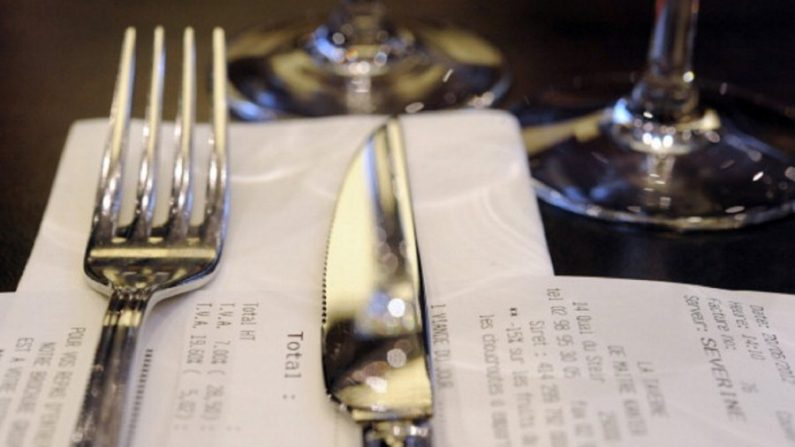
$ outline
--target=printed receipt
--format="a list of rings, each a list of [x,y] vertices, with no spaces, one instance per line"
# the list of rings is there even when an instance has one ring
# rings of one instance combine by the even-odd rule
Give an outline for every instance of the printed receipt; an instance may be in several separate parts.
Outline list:
[[[435,403],[434,432],[436,446],[795,446],[795,297],[751,292],[734,292],[668,283],[580,278],[546,277],[494,281],[447,296],[429,297],[428,324],[434,368]],[[323,388],[320,357],[318,304],[271,293],[228,293],[222,297],[200,292],[165,302],[146,325],[140,345],[131,408],[134,446],[258,446],[264,443],[283,446],[351,446],[360,444],[360,430],[326,398]],[[0,446],[66,446],[81,402],[106,300],[98,295],[58,292],[0,294]]]
[[[182,347],[178,356],[180,365],[170,414],[164,419],[167,423],[164,445],[174,447],[283,445],[355,445],[359,431],[339,414],[326,396],[321,374],[319,311],[315,303],[300,303],[282,295],[249,293],[232,296],[223,300],[211,300],[209,295],[202,296],[186,307],[185,330]],[[139,446],[153,445],[145,442],[135,442]],[[159,423],[151,418],[145,424]]]
[[[436,423],[439,445],[511,446],[795,446],[795,296],[734,292],[668,283],[559,277],[526,279],[494,288],[488,296],[463,295],[431,306],[430,316],[440,421]]]
[[[81,296],[62,293],[42,294],[0,294],[0,445],[7,447],[42,447],[67,445],[83,396],[101,325],[103,298],[90,292]],[[78,301],[85,305],[75,306]]]
[[[295,446],[317,445],[342,446],[357,445],[361,436],[359,429],[330,403],[322,382],[320,348],[320,302],[306,302],[274,293],[248,291],[219,297],[204,291],[165,301],[154,310],[142,333],[129,410],[133,446],[205,447],[234,445],[239,447],[264,445]],[[107,300],[92,291],[77,292],[0,294],[0,447],[62,447],[67,445],[81,405]]]

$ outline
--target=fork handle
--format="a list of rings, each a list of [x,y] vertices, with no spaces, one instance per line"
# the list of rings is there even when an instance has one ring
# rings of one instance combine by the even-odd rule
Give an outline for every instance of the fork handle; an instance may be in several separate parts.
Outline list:
[[[110,298],[108,308],[104,317],[101,336],[96,351],[86,392],[76,426],[71,439],[71,447],[124,447],[128,441],[122,432],[122,419],[128,391],[128,381],[133,364],[138,334],[151,295],[150,291],[126,289],[114,289]]]

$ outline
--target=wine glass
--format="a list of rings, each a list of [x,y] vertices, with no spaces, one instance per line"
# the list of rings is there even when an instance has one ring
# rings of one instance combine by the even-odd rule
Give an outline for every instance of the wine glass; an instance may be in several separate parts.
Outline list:
[[[394,114],[460,106],[488,107],[505,93],[509,85],[509,76],[503,55],[494,46],[466,30],[438,23],[420,22],[403,24],[393,23],[385,17],[383,3],[375,0],[344,0],[326,20],[291,23],[278,27],[262,27],[245,32],[230,44],[228,54],[232,112],[242,119],[261,120],[287,115],[310,116],[357,113]]]
[[[795,207],[795,121],[781,108],[762,98],[722,82],[697,82],[691,63],[699,0],[657,0],[657,15],[645,70],[641,75],[609,75],[576,78],[570,85],[551,88],[537,98],[517,110],[530,156],[530,163],[537,192],[544,201],[570,211],[606,220],[650,224],[681,230],[729,229],[762,222],[791,213]]]

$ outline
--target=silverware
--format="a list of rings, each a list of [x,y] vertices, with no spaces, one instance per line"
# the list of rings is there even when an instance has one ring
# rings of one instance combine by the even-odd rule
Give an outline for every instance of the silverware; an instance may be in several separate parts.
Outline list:
[[[432,393],[426,342],[423,331],[424,299],[405,160],[405,153],[397,120],[391,119],[370,137],[351,165],[340,192],[328,241],[324,280],[324,303],[322,329],[322,347],[324,378],[328,394],[364,428],[364,445],[429,446],[431,442],[429,419],[432,415]]]
[[[176,136],[177,142],[169,214],[164,226],[153,226],[153,216],[161,118],[164,60],[163,29],[155,29],[151,82],[144,133],[146,141],[139,172],[134,218],[129,225],[119,225],[123,163],[129,129],[134,79],[135,30],[129,27],[125,33],[120,65],[110,118],[111,130],[104,152],[91,230],[84,261],[84,269],[91,286],[110,297],[84,400],[71,441],[71,446],[124,446],[130,441],[122,423],[129,378],[139,330],[148,311],[161,299],[198,288],[209,281],[216,271],[221,254],[228,212],[227,163],[227,111],[225,95],[225,45],[223,29],[215,29],[213,34],[212,139],[213,150],[209,167],[205,209],[201,225],[191,225],[192,199],[192,141],[195,116],[195,47],[193,29],[186,28],[183,38],[182,84]]]

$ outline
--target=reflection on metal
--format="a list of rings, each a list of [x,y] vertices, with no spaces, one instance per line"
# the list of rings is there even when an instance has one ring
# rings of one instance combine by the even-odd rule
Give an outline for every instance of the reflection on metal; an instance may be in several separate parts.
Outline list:
[[[353,161],[341,189],[329,237],[324,280],[324,307],[322,338],[324,378],[328,393],[366,429],[366,437],[375,437],[390,445],[402,445],[409,437],[414,442],[429,442],[429,431],[425,425],[432,412],[432,394],[423,328],[424,301],[403,146],[397,121],[391,120],[373,134]]]

